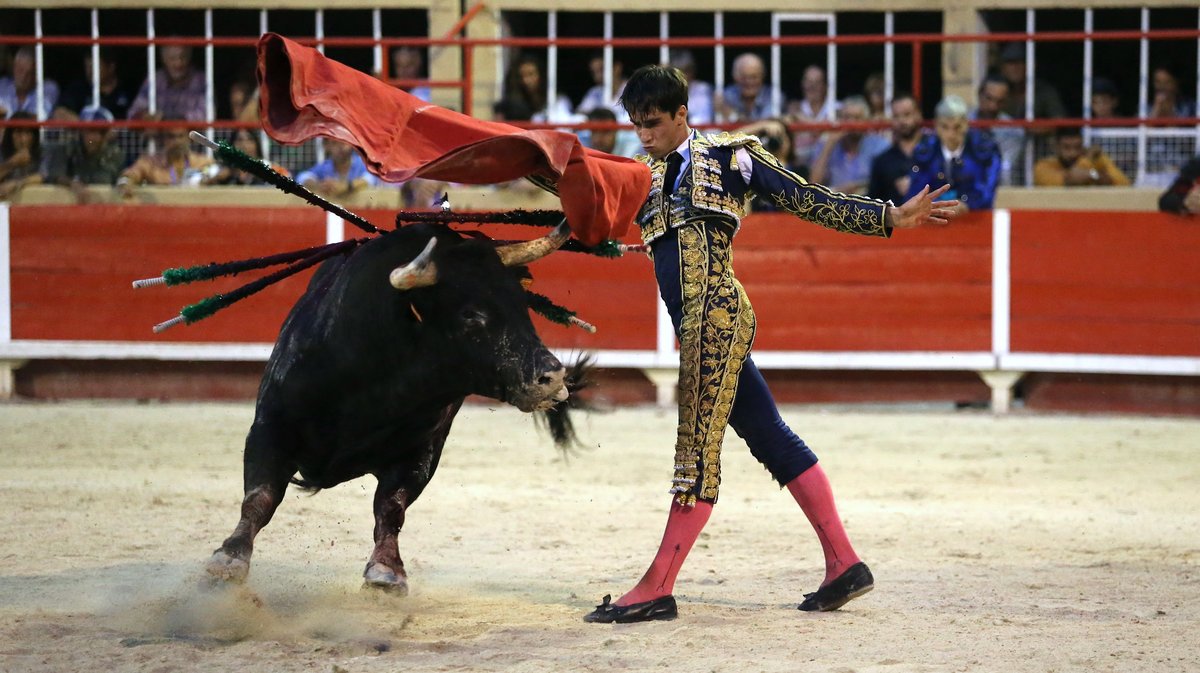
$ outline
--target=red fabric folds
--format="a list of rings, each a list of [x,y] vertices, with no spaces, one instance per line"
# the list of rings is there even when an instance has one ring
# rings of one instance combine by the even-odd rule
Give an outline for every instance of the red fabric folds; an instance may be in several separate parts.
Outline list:
[[[648,169],[638,162],[584,148],[574,134],[551,130],[525,130],[502,123],[482,121],[425,102],[364,73],[327,58],[315,50],[269,32],[258,43],[258,71],[262,125],[271,137],[281,142],[298,143],[320,135],[344,141],[359,149],[370,171],[386,181],[401,182],[415,177],[470,184],[492,184],[533,175],[555,184],[567,219],[576,237],[588,245],[624,235],[647,194],[650,181]]]

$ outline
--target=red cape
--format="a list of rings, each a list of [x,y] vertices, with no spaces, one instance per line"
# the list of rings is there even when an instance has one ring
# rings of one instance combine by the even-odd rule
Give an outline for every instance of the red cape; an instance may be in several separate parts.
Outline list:
[[[573,133],[550,130],[524,130],[505,124],[478,120],[425,102],[378,79],[327,58],[315,50],[269,32],[258,43],[258,76],[260,87],[260,114],[265,131],[277,141],[296,144],[320,135],[344,141],[359,149],[370,171],[386,181],[401,182],[415,177],[469,184],[493,184],[533,175],[556,184],[565,215],[576,237],[589,246],[624,235],[648,193],[650,181],[648,168],[638,162],[584,148]]]

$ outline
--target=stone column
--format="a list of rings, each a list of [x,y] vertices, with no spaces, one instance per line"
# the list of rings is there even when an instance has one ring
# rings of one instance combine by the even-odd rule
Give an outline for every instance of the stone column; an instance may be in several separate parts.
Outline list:
[[[459,80],[462,76],[461,48],[435,45],[430,49],[429,62],[430,78],[434,80]],[[460,0],[431,0],[429,8],[429,37],[435,39],[440,38],[453,28],[461,16]],[[435,87],[432,91],[432,103],[455,110],[461,109],[461,92],[453,88]]]
[[[500,69],[502,49],[495,46],[474,48],[472,68],[473,86],[472,90],[473,104],[472,116],[482,119],[493,119],[493,105],[499,97],[502,86],[502,75]],[[503,32],[500,20],[500,10],[486,7],[468,23],[466,35],[475,39],[496,39],[502,36]]]
[[[986,61],[986,45],[981,43],[957,42],[945,42],[943,46],[942,72],[943,80],[943,95],[955,94],[963,98],[969,108],[974,109],[977,103],[976,94],[977,83],[982,76]],[[944,11],[943,31],[947,35],[985,33],[985,28],[977,9],[969,6],[951,6]]]

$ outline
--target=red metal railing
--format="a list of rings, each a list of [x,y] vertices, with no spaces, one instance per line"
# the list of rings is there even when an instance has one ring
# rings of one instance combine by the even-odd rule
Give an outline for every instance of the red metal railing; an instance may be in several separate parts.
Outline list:
[[[905,45],[912,49],[911,69],[912,90],[919,100],[922,93],[922,48],[928,44],[965,43],[1120,41],[1143,40],[1200,40],[1200,29],[1180,29],[1080,31],[1007,32],[966,34],[916,33],[885,35],[795,36],[768,37],[746,36],[716,38],[708,37],[671,37],[605,38],[562,37],[554,39],[537,37],[484,38],[461,38],[456,35],[483,7],[479,2],[442,38],[300,37],[292,39],[310,46],[323,45],[327,47],[363,48],[408,46],[419,47],[457,47],[462,49],[464,76],[459,80],[388,80],[394,84],[410,86],[419,85],[460,89],[464,98],[462,109],[469,114],[473,111],[472,100],[474,49],[482,47],[501,47],[591,49],[609,46],[613,48],[706,47],[730,47],[858,45]],[[102,36],[95,38],[84,36],[0,36],[0,44],[59,46],[163,46],[167,45],[233,47],[255,47],[257,37],[174,37]],[[387,80],[385,59],[383,78]]]

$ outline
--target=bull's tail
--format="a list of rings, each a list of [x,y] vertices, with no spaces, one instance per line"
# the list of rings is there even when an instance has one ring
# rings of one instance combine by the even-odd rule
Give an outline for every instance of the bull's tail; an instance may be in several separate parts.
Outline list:
[[[594,366],[594,358],[589,355],[584,355],[568,368],[566,376],[566,386],[569,394],[567,399],[558,403],[546,411],[535,414],[538,423],[548,430],[557,447],[565,453],[581,444],[578,438],[570,412],[574,410],[593,412],[596,408],[590,401],[576,394],[594,384],[590,376]]]

